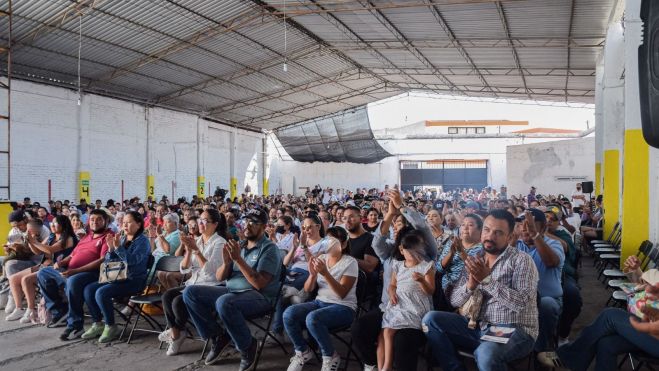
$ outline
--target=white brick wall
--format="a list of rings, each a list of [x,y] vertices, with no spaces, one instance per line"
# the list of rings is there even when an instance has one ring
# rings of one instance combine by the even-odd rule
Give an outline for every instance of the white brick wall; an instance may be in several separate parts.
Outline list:
[[[262,134],[237,129],[200,119],[194,115],[158,108],[147,108],[137,104],[95,95],[85,95],[79,107],[77,92],[66,89],[16,80],[12,81],[12,200],[20,200],[28,195],[35,201],[46,202],[48,178],[52,180],[52,199],[78,199],[78,171],[89,171],[91,175],[91,199],[120,199],[122,178],[126,198],[137,196],[144,198],[146,191],[147,160],[150,174],[155,176],[155,192],[158,199],[163,195],[172,196],[171,182],[176,181],[175,197],[196,195],[197,169],[197,157],[199,157],[200,172],[211,184],[210,193],[217,186],[229,189],[230,157],[229,140],[231,131],[237,130],[236,175],[239,181],[238,190],[242,192],[246,180],[251,183],[253,192],[260,192],[260,160],[250,165],[251,158],[259,158]]]

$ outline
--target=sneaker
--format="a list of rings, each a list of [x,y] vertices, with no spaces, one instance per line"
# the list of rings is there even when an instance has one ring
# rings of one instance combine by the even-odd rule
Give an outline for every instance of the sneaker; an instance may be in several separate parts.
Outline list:
[[[376,365],[370,365],[364,364],[364,371],[378,371]]]
[[[284,286],[284,288],[282,291],[282,298],[288,298],[299,294],[299,290],[292,286]]]
[[[5,314],[11,314],[16,308],[13,297],[12,295],[8,295],[8,298],[7,303],[4,309],[5,310]]]
[[[124,316],[128,317],[131,313],[133,310],[133,308],[131,306],[127,305],[120,311]]]
[[[95,323],[93,323],[92,326],[81,335],[81,338],[86,340],[99,338],[102,334],[104,329],[103,325],[99,322]]]
[[[26,309],[25,313],[21,319],[18,321],[23,324],[34,323],[38,323],[38,318],[36,310],[32,309]]]
[[[166,329],[158,335],[158,340],[162,342],[168,342],[173,340],[169,329]]]
[[[114,340],[118,339],[121,334],[122,330],[119,326],[115,325],[105,325],[103,332],[99,338],[98,341],[100,343],[108,343]]]
[[[53,316],[50,321],[47,325],[48,328],[53,328],[65,326],[67,318],[68,310],[66,311],[60,311],[58,315],[57,316]]]
[[[313,358],[313,354],[310,349],[303,352],[295,351],[295,355],[290,359],[290,363],[287,371],[302,371],[304,364]]]
[[[205,360],[205,365],[211,365],[218,361],[222,357],[220,357],[222,353],[225,349],[230,343],[230,338],[225,335],[220,335],[211,340],[211,348]]]
[[[21,308],[15,308],[10,314],[5,317],[5,320],[8,321],[13,321],[21,319],[24,316],[25,312],[26,311]]]
[[[558,347],[559,347],[563,345],[568,344],[570,342],[569,338],[565,338],[559,337],[558,342]]]
[[[256,365],[256,356],[258,345],[255,339],[253,337],[250,346],[246,353],[241,354],[241,359],[239,369],[239,371],[250,371],[254,370],[254,366]]]
[[[341,362],[341,358],[337,353],[333,353],[335,354],[331,356],[323,356],[321,371],[338,371]]]
[[[545,366],[553,369],[557,371],[567,371],[569,370],[562,362],[556,353],[552,351],[553,352],[542,352],[538,353],[537,359],[541,364]]]
[[[168,342],[168,347],[166,353],[167,356],[172,356],[178,354],[181,346],[183,343],[186,337],[186,335],[185,331],[181,331],[178,339],[170,339]]]
[[[64,331],[59,337],[61,341],[67,341],[76,339],[82,336],[84,331],[82,328],[78,329],[74,329],[69,327],[67,327]]]
[[[307,299],[309,295],[310,294],[303,290],[300,290],[299,294],[295,295],[290,297],[290,300],[291,304],[298,304],[306,302]]]

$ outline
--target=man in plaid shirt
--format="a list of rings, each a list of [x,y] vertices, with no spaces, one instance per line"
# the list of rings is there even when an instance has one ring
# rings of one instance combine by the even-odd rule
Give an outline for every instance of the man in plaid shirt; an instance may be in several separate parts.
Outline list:
[[[483,296],[482,305],[477,320],[479,325],[474,329],[468,328],[468,320],[458,313],[433,311],[427,314],[423,319],[422,327],[431,346],[434,357],[444,371],[464,370],[464,366],[458,357],[457,350],[473,352],[479,370],[506,370],[507,363],[524,357],[532,351],[538,332],[537,290],[538,278],[538,271],[531,257],[510,245],[516,237],[512,236],[516,220],[509,212],[496,208],[485,218],[481,238],[485,256],[468,257],[465,263],[465,269],[450,296],[451,304],[455,307],[460,307],[466,303],[475,290],[480,290]],[[481,336],[493,326],[515,328],[511,338],[505,344],[480,340]]]

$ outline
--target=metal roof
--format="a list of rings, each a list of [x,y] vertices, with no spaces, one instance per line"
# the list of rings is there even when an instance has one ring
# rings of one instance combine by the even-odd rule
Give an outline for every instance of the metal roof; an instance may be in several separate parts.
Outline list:
[[[307,0],[140,0],[122,1],[100,0],[13,0],[13,77],[76,88],[80,19],[82,25],[81,90],[192,112],[246,129],[273,129],[330,114],[409,91],[426,91],[475,97],[493,97],[593,104],[596,60],[603,47],[608,19],[616,0]],[[0,39],[7,39],[7,17],[0,17]],[[1,51],[0,58],[6,61],[7,51]]]

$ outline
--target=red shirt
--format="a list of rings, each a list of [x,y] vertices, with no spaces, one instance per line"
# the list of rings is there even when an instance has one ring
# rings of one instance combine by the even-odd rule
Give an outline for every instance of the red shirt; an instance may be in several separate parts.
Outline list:
[[[74,249],[71,254],[71,259],[68,265],[68,269],[75,269],[86,265],[102,257],[104,257],[108,249],[106,238],[114,236],[112,232],[109,230],[103,234],[94,238],[93,232],[88,233],[85,237],[82,238]]]

